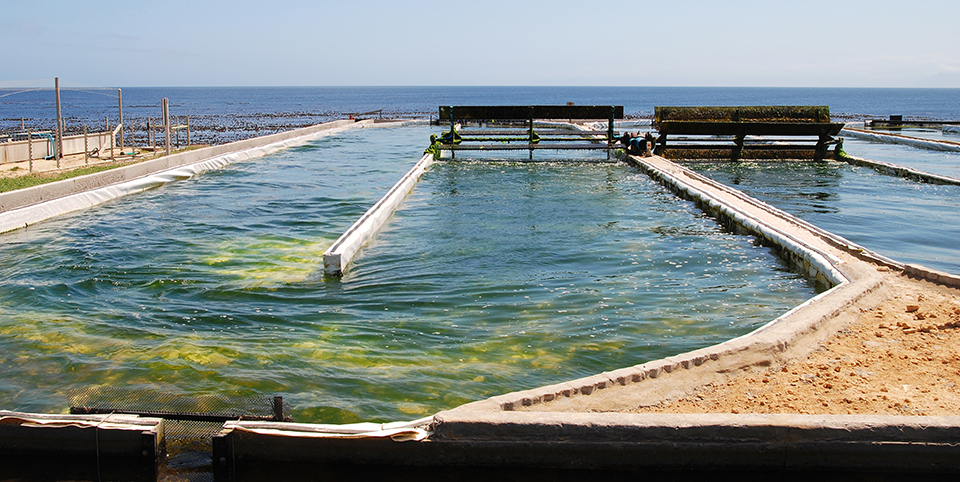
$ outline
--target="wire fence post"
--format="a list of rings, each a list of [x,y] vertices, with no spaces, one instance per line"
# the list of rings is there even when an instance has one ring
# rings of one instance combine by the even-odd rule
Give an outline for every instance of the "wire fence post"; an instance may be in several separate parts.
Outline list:
[[[57,167],[59,170],[59,161],[62,156],[62,119],[61,104],[59,84],[59,79],[57,76],[55,79],[56,103],[56,123],[57,127],[56,136],[56,142],[54,155],[57,160]]]
[[[118,125],[119,129],[120,149],[120,155],[123,156],[124,154],[124,126],[123,121],[122,98],[122,91],[118,87],[118,102],[119,118]]]
[[[65,131],[65,120],[61,119],[60,133],[58,143],[56,161],[56,168],[59,170],[61,166],[61,160],[63,156],[63,135]]]
[[[28,162],[29,172],[33,172],[33,154],[32,131],[27,129],[28,143]]]
[[[88,129],[86,124],[83,125],[84,145],[84,164],[87,165],[89,161],[88,137]]]
[[[169,112],[168,99],[163,97],[162,102],[162,111],[163,121],[165,136],[165,145],[166,155],[170,155],[171,149],[171,142],[170,123]]]

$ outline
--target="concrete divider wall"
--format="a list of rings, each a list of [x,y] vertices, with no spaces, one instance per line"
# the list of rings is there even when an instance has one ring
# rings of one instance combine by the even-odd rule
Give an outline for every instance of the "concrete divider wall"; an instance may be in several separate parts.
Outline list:
[[[341,276],[348,265],[358,250],[372,238],[418,181],[420,177],[434,161],[432,154],[424,154],[420,160],[375,204],[349,228],[338,239],[323,255],[325,275]]]
[[[33,134],[32,142],[27,140],[9,142],[0,144],[0,164],[26,161],[31,158],[30,144],[32,144],[32,159],[37,160],[53,155],[55,149],[50,141],[46,138]],[[64,155],[82,154],[85,148],[89,151],[96,149],[102,152],[112,147],[113,137],[110,132],[90,132],[86,137],[82,135],[64,136],[63,141]]]
[[[867,167],[875,170],[880,173],[893,176],[897,176],[922,182],[934,184],[953,185],[960,185],[960,179],[927,172],[908,167],[880,161],[869,160],[849,155],[838,156],[839,159],[852,165]]]
[[[873,132],[846,127],[841,132],[841,134],[879,142],[900,144],[927,149],[936,150],[960,152],[960,143],[951,141],[940,141],[901,135]]]
[[[222,156],[234,156],[233,161],[262,155],[310,140],[315,136],[323,135],[347,128],[364,126],[374,121],[366,121],[356,122],[348,120],[331,122],[266,136],[188,151],[105,171],[0,194],[0,214],[7,213],[15,209],[55,200],[124,182],[134,181],[139,178],[166,170],[199,163]]]
[[[960,288],[960,276],[953,274],[931,269],[920,265],[906,264],[903,270],[904,275],[917,279],[923,279],[935,283],[955,288]]]
[[[116,142],[111,132],[98,132],[96,133],[88,133],[85,140],[83,135],[64,136],[63,141],[63,155],[83,154],[85,147],[88,152],[98,149],[101,154],[115,146]],[[129,144],[125,148],[130,149]],[[117,150],[116,154],[119,154],[119,150]]]
[[[17,162],[32,159],[42,159],[54,154],[55,148],[49,139],[44,137],[38,137],[35,133],[32,140],[14,141],[0,144],[0,164]]]
[[[655,167],[651,164],[636,161],[639,158],[631,158],[634,165],[681,197],[694,202],[704,211],[734,229],[747,232],[758,237],[766,243],[776,246],[782,255],[790,259],[797,267],[801,267],[807,276],[826,286],[833,286],[849,281],[846,277],[835,268],[839,261],[828,254],[817,250],[784,232],[766,224],[742,210],[738,210],[703,191],[693,187],[681,179]],[[687,173],[694,177],[700,177],[691,171]],[[781,212],[777,214],[789,216]]]
[[[937,184],[960,185],[960,179],[919,170],[886,162],[870,160],[844,154],[837,159],[851,164],[871,168],[883,174],[902,177],[922,182]],[[895,134],[880,133],[847,127],[840,132],[849,136],[879,142],[906,145],[919,148],[944,151],[960,152],[960,143],[951,141],[939,141]]]

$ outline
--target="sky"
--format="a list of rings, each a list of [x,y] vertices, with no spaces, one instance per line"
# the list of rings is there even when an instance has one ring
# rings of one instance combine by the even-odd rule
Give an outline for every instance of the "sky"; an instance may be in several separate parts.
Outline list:
[[[0,87],[50,87],[57,76],[64,87],[214,86],[385,86],[416,85],[854,87],[960,87],[960,2],[955,0],[789,1],[768,0],[568,1],[446,1],[290,0],[94,1],[0,0],[0,41],[6,47],[0,66]]]

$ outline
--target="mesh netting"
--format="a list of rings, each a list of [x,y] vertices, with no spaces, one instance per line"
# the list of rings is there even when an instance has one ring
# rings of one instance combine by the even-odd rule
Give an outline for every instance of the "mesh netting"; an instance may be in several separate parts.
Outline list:
[[[283,414],[289,413],[291,407],[279,397],[259,395],[253,396],[246,395],[230,397],[218,394],[212,395],[191,396],[180,393],[132,389],[124,389],[98,386],[74,391],[69,394],[72,413],[129,413],[164,418],[166,451],[172,456],[182,452],[212,452],[212,437],[219,432],[224,421],[242,419],[251,420],[293,420]]]
[[[219,394],[211,395],[192,396],[179,393],[115,388],[98,386],[70,392],[70,402],[72,407],[83,407],[101,410],[148,411],[204,414],[228,419],[245,418],[270,418],[274,416],[274,397],[267,395],[252,396],[246,395],[230,397]],[[289,404],[284,403],[284,413],[289,412]]]

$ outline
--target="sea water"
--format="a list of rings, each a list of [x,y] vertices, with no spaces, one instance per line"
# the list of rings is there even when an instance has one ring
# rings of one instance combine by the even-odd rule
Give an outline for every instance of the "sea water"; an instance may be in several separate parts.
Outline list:
[[[160,100],[168,97],[174,121],[185,123],[188,115],[193,143],[222,143],[380,110],[384,117],[436,117],[439,105],[561,105],[571,102],[580,105],[623,105],[625,115],[651,117],[655,106],[741,105],[827,105],[835,119],[887,118],[891,114],[937,119],[960,120],[960,89],[822,88],[674,87],[406,86],[390,87],[126,87],[122,89],[126,142],[130,146],[131,128],[140,146],[146,142],[145,125],[150,118],[156,126],[161,115]],[[33,131],[54,129],[56,117],[56,104],[52,78],[49,89],[0,89],[0,134],[20,130],[21,121]],[[119,117],[117,88],[101,87],[61,88],[62,113],[69,133],[81,133],[83,125],[102,130],[107,118],[114,127]],[[181,144],[186,142],[185,132],[176,130]]]

